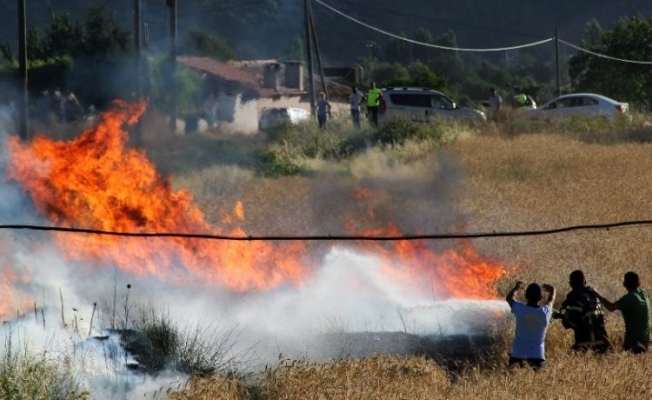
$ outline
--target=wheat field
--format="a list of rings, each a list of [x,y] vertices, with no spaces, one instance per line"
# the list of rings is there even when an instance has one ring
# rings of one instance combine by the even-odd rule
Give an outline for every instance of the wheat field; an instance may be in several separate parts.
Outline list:
[[[536,231],[581,225],[652,219],[652,144],[648,141],[632,140],[631,136],[619,138],[619,131],[608,132],[609,140],[592,138],[589,126],[581,135],[551,132],[543,127],[540,132],[513,134],[493,125],[478,130],[463,140],[452,141],[424,158],[408,163],[404,178],[431,173],[442,159],[453,160],[462,172],[456,184],[464,189],[454,191],[453,207],[467,215],[466,228],[468,232]],[[170,395],[171,399],[469,399],[643,399],[652,397],[651,354],[633,355],[618,351],[603,356],[570,353],[571,333],[553,321],[547,337],[547,366],[541,371],[507,369],[508,354],[513,334],[513,322],[508,319],[498,323],[494,333],[493,347],[485,360],[453,371],[435,361],[421,357],[385,355],[356,360],[344,359],[325,364],[301,360],[284,360],[271,367],[252,384],[231,376],[196,377],[190,380],[184,391]],[[623,294],[622,277],[627,270],[639,271],[645,288],[652,280],[652,229],[648,224],[627,227],[595,230],[575,230],[558,234],[476,239],[473,244],[483,253],[504,260],[510,273],[494,285],[497,293],[503,297],[515,280],[546,282],[558,287],[557,307],[568,291],[567,276],[574,269],[584,269],[589,284],[599,289],[606,297],[614,299]],[[279,178],[274,180],[261,179],[236,168],[221,168],[179,177],[174,183],[191,189],[201,207],[219,209],[242,197],[249,206],[252,223],[264,225],[264,221],[291,219],[293,215],[314,212],[305,203],[314,187],[311,182],[315,179],[332,179],[328,173]],[[391,164],[396,171],[402,167],[389,156],[368,154],[346,165],[347,174],[355,179]],[[624,327],[619,313],[607,313],[607,328],[616,345],[621,347]],[[216,181],[215,175],[232,177],[233,185],[210,185]],[[292,222],[310,231],[312,224]],[[648,128],[636,134],[652,137]],[[255,207],[263,200],[270,207]]]

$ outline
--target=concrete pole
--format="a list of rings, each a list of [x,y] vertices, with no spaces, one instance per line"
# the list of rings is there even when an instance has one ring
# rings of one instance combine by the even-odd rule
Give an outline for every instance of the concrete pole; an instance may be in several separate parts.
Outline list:
[[[307,67],[308,69],[307,74],[309,78],[309,95],[311,110],[311,114],[314,118],[316,114],[316,99],[314,79],[313,56],[312,46],[313,42],[310,13],[310,0],[304,0],[304,21],[305,31],[306,53]]]
[[[177,111],[178,95],[178,91],[176,79],[177,63],[177,37],[178,33],[177,22],[178,18],[177,11],[177,0],[167,0],[170,8],[170,68],[171,103],[170,114],[169,127],[172,133],[176,132]]]
[[[142,95],[141,72],[141,42],[142,44],[141,35],[141,0],[134,0],[134,50],[135,74],[135,96],[137,101],[141,100]],[[134,128],[136,146],[140,146],[142,137],[141,123],[139,121]]]
[[[28,119],[28,82],[27,59],[27,45],[26,12],[26,0],[18,0],[18,47],[19,75],[21,80],[22,88],[21,98],[17,105],[19,114],[18,127],[19,135],[20,139],[25,141],[29,140]]]

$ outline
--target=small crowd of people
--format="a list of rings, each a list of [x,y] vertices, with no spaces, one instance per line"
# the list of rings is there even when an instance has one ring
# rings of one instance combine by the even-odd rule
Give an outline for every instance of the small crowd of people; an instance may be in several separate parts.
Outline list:
[[[630,271],[624,274],[623,285],[628,292],[612,303],[595,289],[588,285],[583,270],[574,270],[569,277],[569,284],[571,288],[559,310],[554,310],[553,306],[556,298],[556,288],[548,284],[531,283],[526,287],[524,281],[518,281],[508,293],[506,299],[516,320],[516,329],[508,365],[529,366],[536,369],[545,366],[545,336],[552,319],[560,319],[564,327],[573,331],[574,337],[573,351],[583,352],[590,351],[604,353],[615,347],[609,338],[606,328],[603,307],[610,311],[620,310],[625,323],[624,350],[637,354],[647,352],[650,342],[650,307],[647,291],[641,288],[640,276],[635,272]],[[516,300],[516,294],[525,288],[525,304]]]
[[[366,106],[367,114],[371,127],[378,128],[378,116],[383,97],[381,90],[377,88],[375,82],[371,81],[369,87],[369,89],[366,95],[359,91],[358,86],[352,85],[348,100],[351,118],[354,126],[358,131],[361,127],[361,109],[363,104]],[[319,100],[316,105],[316,110],[318,122],[320,129],[325,130],[327,121],[331,116],[331,105],[326,98],[326,94],[321,91]]]
[[[47,125],[53,117],[58,123],[67,123],[76,121],[82,119],[86,114],[84,109],[75,94],[71,92],[64,96],[61,91],[57,90],[51,94],[47,90],[42,92],[40,97],[36,101],[36,109],[38,120]]]
[[[531,108],[536,107],[536,103],[531,95],[527,94],[523,88],[515,86],[510,86],[511,92],[508,103],[511,108],[514,109]],[[489,104],[489,119],[495,122],[500,121],[500,115],[503,104],[503,100],[495,88],[490,88],[489,93],[488,106]]]

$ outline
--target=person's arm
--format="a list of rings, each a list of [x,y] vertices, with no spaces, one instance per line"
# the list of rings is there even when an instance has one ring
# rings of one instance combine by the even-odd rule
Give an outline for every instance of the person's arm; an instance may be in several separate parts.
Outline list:
[[[556,298],[556,290],[554,286],[547,284],[543,284],[542,287],[547,293],[548,291],[548,298],[545,303],[545,306],[552,308],[553,305]]]
[[[599,299],[606,309],[612,312],[618,309],[618,305],[616,303],[612,303],[612,302],[605,298],[598,292],[593,288],[589,286],[587,289],[589,292]]]
[[[515,294],[526,285],[523,281],[517,281],[514,286],[508,293],[506,297],[506,300],[510,307],[511,309],[511,307],[516,300],[515,299]]]

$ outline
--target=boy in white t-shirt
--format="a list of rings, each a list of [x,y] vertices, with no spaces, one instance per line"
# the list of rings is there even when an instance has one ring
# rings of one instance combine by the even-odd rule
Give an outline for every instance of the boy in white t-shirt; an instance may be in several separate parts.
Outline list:
[[[364,97],[358,90],[356,85],[353,85],[351,94],[349,96],[349,102],[352,120],[355,128],[360,130],[360,106],[363,101]]]
[[[553,286],[546,284],[530,283],[525,292],[526,304],[515,300],[515,294],[526,286],[524,282],[518,281],[513,288],[507,295],[506,299],[516,320],[516,330],[509,361],[509,366],[516,365],[524,366],[528,365],[536,369],[545,366],[545,337],[552,315],[552,307],[557,293]],[[543,291],[548,292],[548,298],[542,306],[538,304],[543,298]]]

